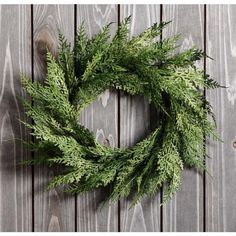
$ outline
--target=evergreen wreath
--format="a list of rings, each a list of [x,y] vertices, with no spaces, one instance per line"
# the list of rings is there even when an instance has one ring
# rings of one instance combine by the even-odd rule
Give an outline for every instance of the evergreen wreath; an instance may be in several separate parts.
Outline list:
[[[33,103],[25,99],[24,104],[27,110],[27,115],[33,119],[34,123],[23,123],[33,131],[32,135],[36,137],[36,142],[28,142],[30,149],[39,153],[33,160],[26,161],[27,164],[43,164],[64,166],[61,174],[54,177],[49,184],[49,188],[60,185],[64,185],[64,190],[73,193],[90,191],[96,188],[108,186],[110,190],[106,199],[118,200],[122,197],[128,197],[132,191],[134,204],[144,195],[152,195],[165,184],[164,203],[177,190],[181,182],[181,174],[184,167],[194,167],[201,171],[206,170],[204,147],[204,137],[209,136],[216,137],[214,117],[211,106],[204,96],[204,89],[213,89],[221,86],[201,70],[196,67],[195,62],[206,56],[204,52],[194,47],[179,53],[175,51],[179,36],[159,40],[162,30],[169,22],[153,25],[137,36],[129,38],[129,30],[130,16],[123,21],[112,39],[110,41],[110,24],[106,25],[100,33],[89,39],[85,32],[85,28],[83,24],[77,30],[74,49],[60,32],[59,37],[59,51],[57,60],[48,51],[47,56],[47,72],[46,79],[43,84],[37,81],[33,82],[24,75],[22,77],[22,83],[27,93],[32,99]],[[97,142],[93,133],[82,125],[79,121],[81,111],[95,100],[100,93],[109,88],[120,89],[132,95],[142,95],[160,111],[160,121],[158,126],[148,137],[131,148],[117,148],[105,147]]]

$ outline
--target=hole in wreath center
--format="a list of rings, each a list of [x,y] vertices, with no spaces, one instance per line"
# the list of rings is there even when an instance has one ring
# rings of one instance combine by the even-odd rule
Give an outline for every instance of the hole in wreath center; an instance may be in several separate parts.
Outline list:
[[[118,139],[119,141],[120,147],[131,147],[133,146],[148,136],[158,125],[158,118],[159,118],[157,109],[147,101],[144,97],[137,95],[132,96],[125,92],[112,89],[108,89],[101,94],[100,94],[96,100],[85,109],[82,112],[80,118],[80,122],[86,127],[93,132],[98,142],[105,146],[118,147]]]

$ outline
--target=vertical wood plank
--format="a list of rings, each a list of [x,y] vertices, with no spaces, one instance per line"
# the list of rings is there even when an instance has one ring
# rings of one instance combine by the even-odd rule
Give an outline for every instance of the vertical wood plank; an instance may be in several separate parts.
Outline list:
[[[98,141],[105,145],[109,145],[113,147],[117,146],[117,94],[115,91],[107,90],[102,94],[101,94],[95,102],[85,109],[81,115],[81,123],[94,132]],[[99,204],[106,194],[105,190],[98,190],[92,192],[78,195],[77,202],[77,231],[118,231],[118,205],[115,203],[110,204],[100,209]],[[89,37],[91,37],[100,31],[105,24],[112,22],[117,22],[118,17],[117,14],[117,5],[77,5],[77,25],[79,26],[83,21]],[[112,33],[114,33],[117,27],[117,24],[112,24]]]
[[[23,96],[20,81],[20,73],[25,73],[31,77],[31,45],[30,40],[31,32],[30,28],[31,24],[30,20],[31,16],[30,5],[0,5],[0,72],[1,76],[0,85],[0,161],[0,231],[31,231],[32,213],[32,200],[31,168],[20,165],[19,162],[28,159],[30,155],[24,148],[22,144],[18,139],[22,139],[26,140],[28,138],[27,131],[24,126],[20,123],[18,119],[24,120],[26,119],[22,105],[18,98]]]
[[[75,231],[75,200],[74,196],[64,194],[59,188],[53,189],[47,192],[45,188],[48,182],[54,175],[56,171],[52,170],[51,168],[41,167],[35,168],[34,181],[35,198],[34,201],[35,223],[34,227],[35,231]],[[45,55],[47,46],[52,53],[56,56],[58,43],[58,30],[61,30],[68,39],[73,43],[74,35],[74,5],[34,5],[33,9],[34,49],[34,80],[42,80],[45,78],[46,66]]]
[[[203,176],[193,169],[185,169],[182,177],[183,179],[182,184],[177,194],[167,204],[163,206],[163,231],[203,231]],[[163,38],[175,35],[176,34],[182,34],[182,38],[179,42],[180,47],[179,50],[184,50],[195,45],[200,49],[204,49],[204,9],[203,5],[163,5],[163,21],[173,20],[163,32]],[[199,67],[203,67],[200,63]]]
[[[207,151],[211,158],[207,160],[208,169],[212,176],[206,176],[206,231],[236,231],[236,211],[233,209],[236,202],[236,181],[235,177],[236,169],[236,150],[233,144],[236,140],[236,128],[235,124],[236,110],[235,100],[236,82],[236,69],[235,65],[236,61],[236,40],[236,6],[232,5],[208,5],[207,8],[207,54],[214,58],[214,61],[208,59],[206,64],[207,72],[211,76],[221,84],[227,86],[227,89],[218,89],[207,92],[207,97],[213,106],[213,109],[216,115],[216,119],[218,127],[217,132],[224,143],[217,142],[211,139],[208,140]]]
[[[137,96],[130,96],[124,93],[121,93],[120,106],[120,140],[121,146],[132,146],[143,139],[150,133],[151,125],[150,119],[151,117],[149,104],[143,97]],[[160,195],[159,193],[154,197],[145,199],[139,202],[134,208],[130,208],[131,200],[121,200],[120,207],[121,205],[120,213],[121,231],[160,231]],[[160,5],[121,5],[120,12],[121,20],[130,15],[132,15],[131,32],[131,36],[136,35],[154,23],[160,20]]]

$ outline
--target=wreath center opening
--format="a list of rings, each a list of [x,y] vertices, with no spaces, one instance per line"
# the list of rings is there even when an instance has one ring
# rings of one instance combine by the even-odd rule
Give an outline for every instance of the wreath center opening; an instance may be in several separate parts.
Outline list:
[[[105,147],[110,147],[115,148],[119,147],[123,148],[128,147],[132,147],[147,137],[157,128],[159,119],[159,113],[155,107],[147,101],[147,99],[139,95],[130,95],[125,92],[113,89],[108,89],[101,94],[100,94],[96,100],[82,111],[80,117],[80,122],[87,128],[94,133],[96,140]]]

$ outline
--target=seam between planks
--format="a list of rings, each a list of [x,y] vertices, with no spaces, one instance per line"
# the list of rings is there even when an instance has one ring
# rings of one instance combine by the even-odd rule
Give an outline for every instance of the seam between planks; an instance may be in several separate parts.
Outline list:
[[[160,189],[160,205],[161,203],[160,208],[160,232],[163,232],[163,221],[164,223],[163,216],[163,204],[162,206],[163,198],[163,185]],[[163,4],[160,4],[160,25],[163,21]],[[162,40],[163,34],[161,29],[160,40],[161,42]]]
[[[34,33],[33,16],[34,18],[33,11],[33,4],[30,5],[31,17],[31,76],[33,83],[34,81]],[[34,200],[34,189],[35,191],[34,184],[34,169],[35,171],[33,164],[31,167],[31,173],[32,195],[32,232],[36,231],[35,230],[35,222],[34,215],[35,217]],[[34,152],[31,152],[31,159],[34,159]],[[35,141],[33,136],[31,136],[31,141],[33,142]],[[33,105],[33,101],[31,101],[32,106]],[[33,123],[33,119],[31,119],[32,124]],[[33,130],[32,131],[33,133]]]
[[[120,127],[121,123],[120,125],[121,120],[120,113],[120,91],[118,88],[117,94],[118,98],[117,99],[117,114],[118,112],[117,117],[117,145],[119,149],[120,147],[120,142],[121,134],[120,129],[121,131]],[[118,232],[122,231],[121,230],[121,207],[120,200],[118,200],[118,207],[117,205],[118,209]],[[117,7],[117,23],[119,28],[121,22],[119,21],[121,21],[120,16],[120,4],[118,4]]]
[[[206,232],[206,172],[204,169],[203,176],[203,232]],[[206,40],[207,16],[207,11],[206,4],[204,4],[204,50],[203,48],[204,52],[206,54],[207,41]],[[204,161],[206,164],[206,137],[204,134]],[[204,62],[203,66],[204,74],[206,74],[206,56],[205,54],[204,56]],[[204,98],[206,98],[206,90],[204,87]]]
[[[75,226],[74,225],[74,230],[76,233],[78,229],[77,224],[78,223],[77,220],[78,213],[77,210],[78,204],[77,197],[77,193],[75,193],[74,198],[75,206],[74,204],[75,210],[75,218],[74,222]],[[74,46],[75,44],[76,37],[77,27],[77,4],[74,4]]]

